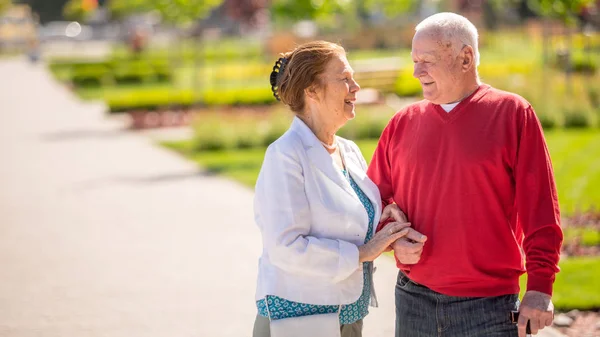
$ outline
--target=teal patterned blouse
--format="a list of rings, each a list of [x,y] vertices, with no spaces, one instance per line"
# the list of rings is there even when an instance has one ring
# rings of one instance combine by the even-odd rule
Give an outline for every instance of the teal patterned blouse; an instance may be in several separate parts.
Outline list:
[[[265,317],[269,316],[267,312],[267,305],[270,312],[270,316],[272,320],[318,314],[337,313],[339,309],[339,305],[314,305],[290,301],[276,296],[266,295],[267,303],[262,299],[256,302],[258,310],[258,314]],[[346,305],[342,305],[340,313],[340,324],[350,324],[364,318],[368,313],[368,306],[370,302],[371,286],[371,266],[372,262],[363,262],[363,271],[364,287],[361,295],[356,302]],[[369,221],[369,225],[365,241],[365,243],[372,239],[373,233],[374,207],[368,198],[351,177],[343,170],[344,176],[348,178],[351,185],[364,207],[368,215]]]

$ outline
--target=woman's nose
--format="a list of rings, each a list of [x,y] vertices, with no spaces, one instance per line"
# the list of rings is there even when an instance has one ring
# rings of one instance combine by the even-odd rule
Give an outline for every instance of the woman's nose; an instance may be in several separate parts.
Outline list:
[[[352,85],[350,89],[351,92],[356,92],[360,90],[361,89],[359,84],[353,79],[352,80]]]

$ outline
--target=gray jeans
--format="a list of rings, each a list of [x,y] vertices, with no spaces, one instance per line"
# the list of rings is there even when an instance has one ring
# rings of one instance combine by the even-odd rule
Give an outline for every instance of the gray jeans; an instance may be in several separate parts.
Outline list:
[[[270,337],[270,322],[268,318],[263,316],[257,315],[254,325],[253,333],[253,337]],[[362,337],[362,332],[363,322],[364,321],[360,320],[354,323],[342,325],[340,327],[341,337]]]
[[[510,311],[518,309],[519,303],[518,294],[505,295],[494,297],[459,297],[447,296],[433,291],[428,288],[413,282],[403,273],[399,272],[395,291],[396,311],[396,320],[395,337],[518,337],[517,325],[510,322]]]

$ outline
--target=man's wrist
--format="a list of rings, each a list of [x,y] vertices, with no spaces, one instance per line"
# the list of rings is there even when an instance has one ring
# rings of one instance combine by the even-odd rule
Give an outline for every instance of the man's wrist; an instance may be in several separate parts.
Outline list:
[[[535,291],[543,293],[549,295],[547,296],[552,296],[553,287],[554,279],[554,275],[551,277],[540,276],[532,275],[528,275],[526,291]]]

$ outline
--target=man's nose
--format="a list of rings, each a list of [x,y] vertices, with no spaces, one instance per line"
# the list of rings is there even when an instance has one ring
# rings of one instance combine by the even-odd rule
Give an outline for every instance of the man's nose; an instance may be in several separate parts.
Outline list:
[[[420,64],[419,63],[415,63],[414,66],[413,77],[418,78],[422,77],[426,72],[424,71],[424,67]]]

